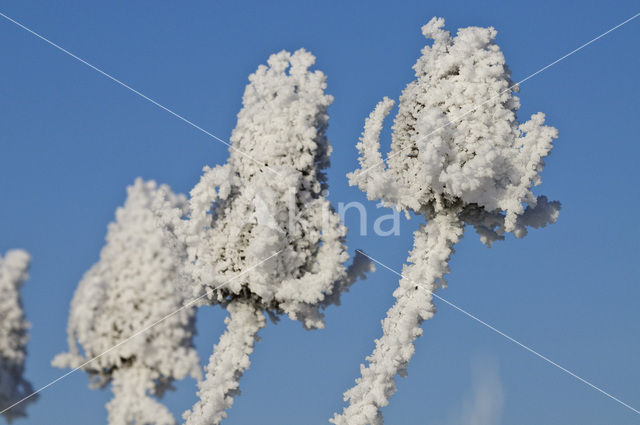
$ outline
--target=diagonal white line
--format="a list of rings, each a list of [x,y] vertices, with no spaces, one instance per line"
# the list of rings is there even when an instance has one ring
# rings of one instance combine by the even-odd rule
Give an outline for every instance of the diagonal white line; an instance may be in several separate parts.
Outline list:
[[[441,130],[450,126],[489,102],[532,78],[586,47],[615,30],[621,27],[634,19],[640,15],[640,13],[636,13],[636,14],[606,31],[575,49],[538,70],[494,96],[474,107],[442,126],[437,128],[414,143],[420,143],[425,141],[430,136]],[[361,171],[353,176],[354,179],[374,168],[386,162],[390,159],[400,154],[409,148],[413,147],[413,144],[404,148],[399,151],[387,156],[387,158]]]
[[[428,292],[435,297],[467,316],[521,347],[550,364],[566,373],[627,408],[640,415],[640,411],[619,399],[597,386],[588,381],[536,351],[532,348],[524,344],[512,337],[451,302],[431,291],[421,284],[414,281],[379,261],[373,258],[362,251],[357,250],[362,254],[371,260],[395,274],[411,282]]]
[[[203,133],[223,144],[261,166],[266,168],[280,177],[282,175],[278,172],[244,152],[231,145],[231,144],[211,133],[183,116],[164,106],[158,102],[135,89],[118,79],[67,50],[38,33],[6,15],[0,11],[0,16],[11,22],[42,40],[52,46],[87,66],[116,83],[153,104]]]
[[[0,415],[39,393],[63,379],[81,369],[92,362],[108,353],[136,337],[152,328],[183,310],[189,307],[201,299],[211,294],[216,290],[226,285],[232,281],[260,265],[284,251],[282,249],[254,265],[216,287],[204,293],[198,297],[190,301],[175,311],[165,316],[146,327],[140,330],[98,355],[88,360],[79,366],[64,374],[16,402],[0,411]]]

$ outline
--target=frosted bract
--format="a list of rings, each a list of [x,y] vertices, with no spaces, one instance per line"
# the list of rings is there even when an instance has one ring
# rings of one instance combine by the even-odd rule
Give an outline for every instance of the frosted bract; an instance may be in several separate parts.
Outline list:
[[[399,110],[394,122],[391,148],[386,165],[381,163],[379,138],[383,120],[392,109],[394,102],[385,97],[367,119],[361,141],[358,145],[361,168],[350,175],[350,182],[359,186],[372,199],[380,199],[386,204],[400,209],[427,212],[455,205],[476,205],[488,212],[505,212],[505,231],[515,231],[517,218],[527,206],[535,207],[537,201],[530,188],[540,183],[539,173],[544,165],[543,159],[552,148],[552,140],[558,135],[555,128],[544,125],[544,114],[536,113],[525,123],[519,123],[516,116],[519,104],[504,57],[499,47],[493,41],[497,32],[492,28],[471,27],[460,29],[454,38],[444,28],[444,19],[435,18],[422,28],[423,35],[433,41],[431,46],[425,46],[414,68],[416,79],[407,86],[400,97]]]
[[[185,255],[175,247],[168,247],[165,243],[164,234],[151,207],[152,203],[163,202],[178,210],[184,208],[185,200],[183,196],[173,195],[166,186],[158,188],[154,181],[145,182],[138,178],[133,186],[128,187],[126,204],[116,211],[116,221],[109,225],[105,246],[101,252],[99,261],[85,274],[74,295],[68,325],[69,352],[55,357],[53,364],[59,367],[80,367],[90,375],[93,386],[101,387],[113,381],[114,398],[108,405],[110,424],[170,424],[175,423],[167,409],[150,396],[161,396],[174,379],[181,379],[188,375],[199,378],[200,374],[198,357],[192,343],[194,332],[194,308],[182,308],[186,301],[178,289],[180,264]]]
[[[28,337],[27,332],[30,326],[26,319],[22,308],[19,290],[23,283],[27,280],[30,257],[28,253],[22,250],[10,250],[5,255],[3,259],[0,255],[0,410],[3,410],[29,396],[33,391],[31,384],[23,378],[26,349]],[[37,397],[33,396],[2,414],[9,423],[16,417],[26,416],[26,407],[29,402],[34,402]]]
[[[325,298],[346,275],[344,264],[348,258],[344,244],[346,230],[326,198],[326,178],[322,170],[328,165],[331,148],[325,135],[328,121],[327,109],[333,98],[323,92],[326,86],[324,73],[307,69],[316,61],[313,55],[301,49],[292,54],[283,51],[270,57],[267,66],[261,65],[251,77],[243,97],[243,106],[231,138],[230,157],[227,164],[212,169],[207,167],[200,181],[191,192],[189,222],[181,225],[189,250],[189,273],[197,282],[195,295],[207,290],[211,303],[225,303],[239,298],[250,300],[264,310],[274,314],[285,313],[310,328],[323,326],[321,310]],[[273,258],[263,261],[268,257],[277,253]]]

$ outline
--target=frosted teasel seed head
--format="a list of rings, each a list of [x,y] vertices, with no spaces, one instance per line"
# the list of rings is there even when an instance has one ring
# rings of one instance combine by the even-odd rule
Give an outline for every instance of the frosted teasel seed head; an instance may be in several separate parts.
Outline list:
[[[29,322],[25,318],[20,296],[20,288],[29,277],[28,273],[30,261],[30,256],[25,250],[16,249],[7,251],[4,257],[0,256],[0,410],[4,410],[15,403],[19,402],[34,392],[31,385],[23,376],[25,368],[26,348],[28,337]],[[10,423],[15,418],[26,416],[26,407],[37,400],[37,394],[3,413],[4,418]]]
[[[117,208],[115,221],[109,224],[105,245],[100,254],[100,260],[83,276],[72,301],[68,324],[68,336],[69,352],[58,355],[53,361],[54,367],[81,367],[90,376],[92,387],[103,387],[112,382],[115,398],[107,405],[111,424],[138,423],[165,423],[170,414],[165,407],[149,396],[162,396],[175,379],[181,379],[189,375],[200,380],[201,374],[198,357],[193,344],[195,312],[193,307],[183,308],[187,300],[179,288],[181,263],[186,256],[184,245],[167,245],[164,227],[159,225],[159,218],[154,211],[154,205],[163,204],[169,211],[185,209],[185,196],[173,194],[167,186],[158,186],[155,182],[138,179],[127,190],[127,198],[123,207]]]
[[[232,146],[227,164],[213,168],[205,167],[203,176],[191,192],[188,219],[176,225],[178,235],[188,246],[187,272],[196,283],[194,295],[208,293],[210,303],[226,304],[235,300],[249,301],[274,317],[284,313],[310,328],[323,327],[322,310],[325,306],[325,299],[344,286],[338,282],[349,279],[344,264],[348,258],[344,241],[346,229],[326,198],[327,187],[324,169],[328,166],[331,147],[325,133],[328,125],[327,109],[333,98],[325,93],[326,77],[321,71],[308,69],[315,63],[315,56],[301,48],[293,54],[283,51],[273,55],[251,75],[243,97],[243,106],[230,139]],[[364,256],[358,255],[356,261],[369,263]],[[278,256],[262,261],[277,252]]]
[[[520,104],[503,55],[498,45],[493,42],[497,32],[492,28],[469,27],[460,29],[455,37],[443,29],[444,19],[434,18],[422,28],[423,35],[433,42],[423,48],[422,55],[413,67],[416,79],[407,86],[400,97],[398,112],[394,120],[391,150],[384,165],[380,151],[380,134],[384,120],[394,106],[394,100],[384,98],[366,120],[362,136],[357,146],[360,153],[360,169],[348,175],[351,184],[360,186],[370,199],[381,199],[385,205],[430,216],[436,212],[452,208],[460,209],[463,220],[469,214],[474,225],[478,222],[480,212],[492,215],[491,236],[486,231],[482,239],[488,243],[508,232],[524,236],[523,226],[529,225],[529,218],[536,216],[537,224],[545,213],[545,223],[555,221],[561,204],[543,200],[543,207],[533,212],[539,202],[530,189],[540,183],[540,174],[558,131],[544,124],[544,114],[537,113],[524,123],[518,122],[516,114]]]

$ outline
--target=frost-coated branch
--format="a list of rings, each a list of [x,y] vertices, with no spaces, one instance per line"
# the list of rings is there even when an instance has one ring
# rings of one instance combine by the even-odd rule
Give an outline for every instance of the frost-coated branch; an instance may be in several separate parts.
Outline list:
[[[155,392],[154,380],[158,378],[152,371],[146,368],[139,368],[134,366],[115,370],[112,376],[112,388],[114,396],[112,400],[107,403],[108,419],[110,425],[125,425],[138,424],[145,425],[149,424],[158,425],[176,425],[175,419],[167,407],[160,403],[149,395]]]
[[[0,256],[0,411],[21,400],[33,392],[32,385],[22,377],[24,373],[28,337],[27,332],[30,326],[24,314],[20,297],[20,288],[27,279],[30,260],[29,254],[23,250],[9,250],[4,257]],[[26,416],[26,406],[37,398],[34,396],[3,413],[4,418],[9,422],[18,417]]]
[[[243,373],[250,365],[250,355],[253,351],[255,343],[258,339],[258,331],[266,325],[265,317],[263,312],[250,303],[239,301],[233,301],[227,307],[230,316],[225,320],[227,328],[217,344],[206,368],[205,380],[199,383],[199,400],[190,412],[185,412],[186,425],[218,425],[227,415],[225,411],[232,406],[235,396],[240,393],[239,381]]]
[[[405,265],[402,278],[394,294],[396,302],[382,322],[383,336],[376,340],[376,347],[373,352],[367,359],[368,365],[361,365],[361,377],[356,380],[356,385],[345,393],[345,400],[350,403],[341,414],[336,414],[331,422],[337,425],[379,425],[383,423],[380,409],[388,404],[389,399],[396,389],[395,380],[396,375],[403,375],[414,352],[414,340],[423,333],[420,324],[433,316],[435,309],[432,302],[432,293],[438,286],[438,281],[449,271],[448,262],[451,255],[454,251],[453,247],[463,235],[463,223],[455,212],[438,214],[427,222],[425,226],[414,233],[414,247],[410,254],[409,265]]]

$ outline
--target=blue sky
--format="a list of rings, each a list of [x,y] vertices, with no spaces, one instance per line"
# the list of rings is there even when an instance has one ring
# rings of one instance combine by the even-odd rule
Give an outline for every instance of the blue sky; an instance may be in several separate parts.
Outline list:
[[[411,68],[425,42],[419,28],[433,16],[443,16],[449,30],[471,25],[494,26],[515,81],[523,78],[638,12],[638,2],[524,2],[505,4],[497,1],[462,3],[441,1],[353,2],[150,2],[1,2],[0,10],[225,140],[231,135],[248,75],[272,53],[306,47],[318,57],[316,66],[328,75],[328,92],[334,95],[328,134],[334,149],[329,177],[333,202],[363,201],[371,219],[386,214],[346,182],[345,174],[356,167],[356,144],[365,117],[384,95],[396,98],[412,77]],[[640,341],[637,336],[640,319],[640,229],[636,217],[640,207],[639,126],[640,18],[522,84],[520,117],[541,111],[560,132],[537,191],[563,203],[560,221],[521,240],[509,239],[487,250],[473,232],[467,232],[452,261],[448,288],[439,294],[636,408],[640,408]],[[51,357],[67,348],[65,331],[69,302],[81,275],[97,260],[109,220],[124,199],[126,186],[138,176],[170,184],[175,191],[186,192],[197,182],[202,166],[224,163],[228,148],[0,17],[3,77],[0,82],[0,252],[21,246],[33,255],[31,278],[23,290],[23,301],[32,327],[26,376],[39,388],[64,373],[50,366]],[[439,312],[424,328],[408,373],[384,413],[388,424],[457,424],[473,390],[474,367],[487,363],[504,394],[500,424],[637,424],[640,416],[439,301]],[[380,267],[366,281],[360,282],[344,297],[342,306],[328,310],[326,330],[308,332],[287,319],[262,331],[251,366],[242,381],[242,392],[225,423],[230,425],[323,424],[342,404],[342,392],[351,386],[380,331],[379,323],[390,304],[398,277]],[[14,424],[105,424],[109,391],[88,391],[86,375],[77,373],[46,389],[29,409],[30,417]],[[403,220],[400,237],[349,234],[349,249],[360,248],[396,270],[401,269],[420,219]],[[205,307],[199,312],[197,346],[204,362],[223,328],[224,311]],[[186,380],[164,399],[177,415],[195,401],[195,382]],[[347,225],[358,227],[356,214],[346,216]]]

